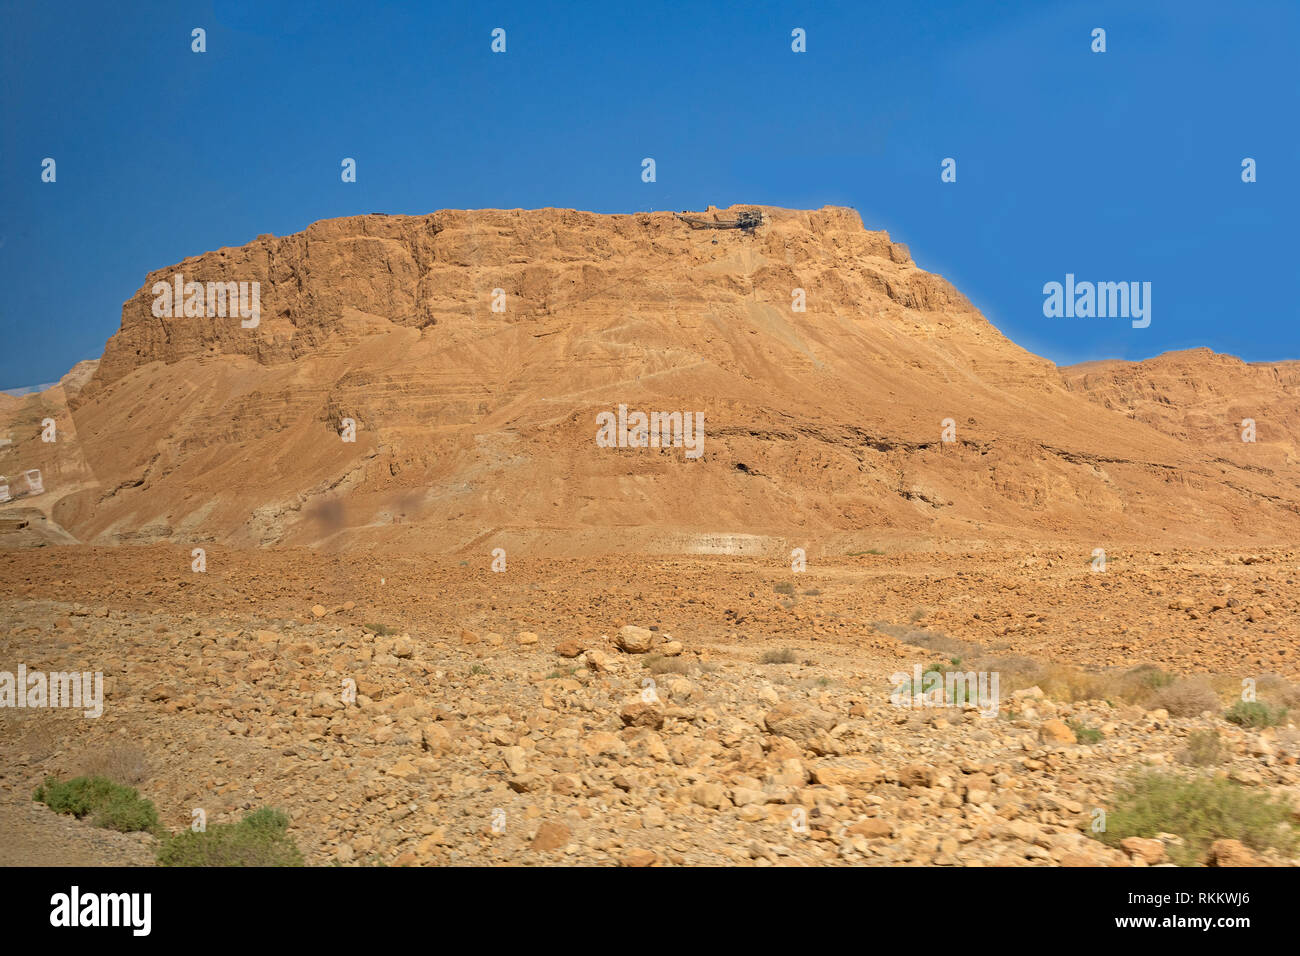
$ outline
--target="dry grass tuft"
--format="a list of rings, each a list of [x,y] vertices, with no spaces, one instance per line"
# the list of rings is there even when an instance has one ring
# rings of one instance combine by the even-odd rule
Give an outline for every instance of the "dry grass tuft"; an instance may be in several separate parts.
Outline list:
[[[146,753],[140,746],[132,743],[114,741],[84,755],[80,762],[80,776],[101,777],[123,786],[138,787],[149,778],[150,767]]]

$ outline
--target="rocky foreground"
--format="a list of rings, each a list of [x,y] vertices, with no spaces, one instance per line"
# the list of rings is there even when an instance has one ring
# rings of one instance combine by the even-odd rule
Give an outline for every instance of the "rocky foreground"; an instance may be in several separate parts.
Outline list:
[[[1133,770],[1153,767],[1216,775],[1288,798],[1300,813],[1300,736],[1291,725],[1251,730],[1225,722],[1218,707],[1190,716],[1060,689],[1152,662],[1176,674],[1203,673],[1228,702],[1244,676],[1284,690],[1296,678],[1294,553],[1135,555],[1100,575],[1070,553],[850,556],[802,574],[751,559],[513,563],[505,574],[464,563],[290,552],[218,552],[198,574],[181,548],[55,549],[0,553],[6,592],[0,612],[0,669],[103,671],[107,694],[100,719],[46,709],[0,711],[0,805],[8,821],[54,816],[29,804],[42,777],[139,760],[139,788],[173,831],[188,827],[195,808],[217,823],[270,804],[291,814],[293,835],[311,864],[1152,865],[1167,861],[1179,838],[1098,842],[1091,827]],[[900,671],[952,658],[1002,674],[1002,694],[995,717],[976,705],[900,708],[891,697]],[[1299,859],[1220,840],[1205,863],[1294,865]],[[1184,767],[1190,734],[1216,729],[1224,750],[1213,767]]]

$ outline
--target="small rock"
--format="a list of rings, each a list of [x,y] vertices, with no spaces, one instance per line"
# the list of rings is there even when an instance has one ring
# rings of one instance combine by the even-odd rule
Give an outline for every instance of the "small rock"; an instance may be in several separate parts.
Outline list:
[[[1133,836],[1124,839],[1119,843],[1123,850],[1131,856],[1140,858],[1150,865],[1154,865],[1163,861],[1165,857],[1165,846],[1158,840]]]
[[[620,715],[621,719],[625,726],[634,727],[648,727],[654,729],[660,729],[664,725],[665,717],[663,711],[654,705],[639,701],[625,706]]]
[[[1055,718],[1044,721],[1039,728],[1039,740],[1044,743],[1065,744],[1073,744],[1077,742],[1077,738],[1073,730],[1062,720]]]
[[[548,821],[540,825],[530,847],[534,851],[544,852],[560,849],[570,842],[572,835],[570,829],[562,823]]]
[[[938,777],[937,771],[931,766],[923,764],[911,764],[899,771],[899,783],[905,787],[931,787],[935,785]]]
[[[728,798],[724,787],[715,783],[701,783],[692,788],[690,795],[692,803],[711,809],[720,809],[731,806],[731,802]]]
[[[1259,858],[1249,849],[1239,841],[1234,839],[1221,839],[1213,842],[1209,849],[1206,865],[1212,867],[1255,867],[1264,865]]]
[[[893,836],[894,828],[892,824],[885,820],[877,818],[867,818],[848,827],[846,832],[851,835],[861,836],[869,838],[887,838]]]
[[[650,630],[632,625],[625,625],[619,630],[615,640],[616,645],[622,650],[627,653],[637,654],[649,652],[652,646],[654,635]]]

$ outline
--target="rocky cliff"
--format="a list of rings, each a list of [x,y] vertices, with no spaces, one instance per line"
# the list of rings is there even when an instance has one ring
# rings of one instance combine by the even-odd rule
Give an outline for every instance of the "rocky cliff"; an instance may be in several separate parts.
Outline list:
[[[91,380],[69,402],[76,440],[59,451],[83,459],[94,482],[49,490],[50,516],[80,540],[103,543],[156,539],[334,546],[363,536],[395,547],[447,551],[493,547],[688,551],[868,548],[887,541],[935,546],[1070,537],[1103,546],[1116,541],[1253,542],[1300,532],[1297,480],[1273,440],[1223,453],[1184,417],[1151,413],[1161,402],[1118,370],[1059,369],[1008,341],[944,280],[917,267],[905,248],[843,208],[802,211],[768,208],[755,231],[695,229],[671,214],[603,215],[567,210],[445,211],[425,216],[365,216],[319,222],[301,233],[196,256],[150,274],[131,301]],[[679,447],[601,447],[598,415],[635,411],[703,415],[702,454],[691,458]],[[197,291],[257,283],[259,311],[253,327],[226,303],[199,298],[186,316],[187,282]],[[1294,372],[1259,384],[1267,395],[1294,395]],[[178,288],[180,300],[159,305],[159,284]],[[355,441],[342,440],[345,419],[355,422]],[[734,219],[736,209],[702,215]]]

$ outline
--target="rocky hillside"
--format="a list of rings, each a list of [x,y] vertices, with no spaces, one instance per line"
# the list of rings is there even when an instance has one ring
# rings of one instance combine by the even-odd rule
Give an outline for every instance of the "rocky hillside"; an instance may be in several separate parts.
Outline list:
[[[1265,469],[1280,478],[1300,464],[1300,362],[1250,363],[1203,348],[1164,354],[1139,363],[1113,360],[1081,364],[1061,370],[1069,387],[1087,393],[1096,401],[1192,445],[1245,467]],[[1249,424],[1254,423],[1253,442],[1248,440]]]

